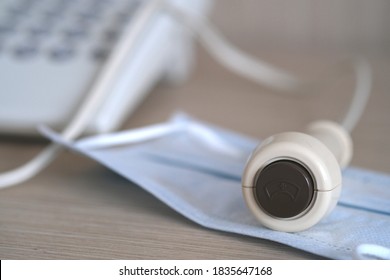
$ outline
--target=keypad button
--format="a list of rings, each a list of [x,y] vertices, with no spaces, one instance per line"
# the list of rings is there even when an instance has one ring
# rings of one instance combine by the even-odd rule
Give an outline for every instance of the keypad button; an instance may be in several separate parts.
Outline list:
[[[0,23],[0,35],[7,35],[15,31],[15,27],[12,23],[8,22],[4,22],[6,23]]]
[[[120,12],[115,16],[115,17],[114,21],[116,25],[121,26],[125,25],[128,22],[131,17],[128,13]]]
[[[104,61],[109,56],[110,50],[109,48],[105,47],[96,47],[92,52],[92,58],[99,61]]]
[[[30,6],[24,6],[21,5],[19,6],[10,7],[8,11],[12,16],[26,16],[30,11]]]
[[[48,18],[57,18],[57,19],[62,17],[63,15],[63,11],[62,9],[54,8],[49,8],[51,9],[47,9],[42,13]]]
[[[51,49],[50,48],[49,54],[50,58],[56,61],[64,61],[73,58],[76,53],[75,49],[71,46],[65,45],[58,45],[60,46],[56,46]]]
[[[21,44],[14,47],[13,50],[14,55],[18,58],[24,59],[26,58],[30,58],[34,56],[38,53],[38,49],[37,46],[31,43],[23,43],[25,44]]]
[[[65,36],[66,36],[66,39],[71,39],[69,40],[78,39],[82,39],[87,37],[88,36],[88,32],[84,28],[80,27],[74,27],[72,28],[68,28],[63,31]]]
[[[118,40],[119,35],[119,31],[114,29],[111,29],[104,32],[104,38],[107,42],[111,42],[116,40],[117,38]]]
[[[41,37],[46,36],[50,33],[50,29],[47,27],[39,25],[35,26],[33,26],[28,29],[28,32],[30,36],[35,37]]]
[[[93,10],[83,10],[85,11],[80,11],[78,14],[80,19],[91,21],[97,21],[99,18],[99,13]]]

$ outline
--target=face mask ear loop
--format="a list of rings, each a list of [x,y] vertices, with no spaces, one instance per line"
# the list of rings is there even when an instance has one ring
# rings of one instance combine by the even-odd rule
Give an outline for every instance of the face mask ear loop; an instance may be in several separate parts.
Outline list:
[[[183,115],[176,115],[171,121],[139,128],[132,129],[127,131],[117,132],[110,134],[99,135],[85,138],[77,141],[74,145],[78,148],[92,150],[110,147],[125,145],[135,144],[160,138],[167,135],[183,131],[187,131],[204,143],[213,150],[235,157],[242,157],[246,155],[232,145],[231,145],[202,123],[191,119]],[[47,135],[52,138],[57,136],[48,128],[44,126],[39,128],[42,134]]]
[[[119,77],[123,65],[127,60],[137,42],[145,28],[157,11],[161,9],[162,0],[152,0],[146,2],[136,14],[134,18],[127,27],[122,37],[112,52],[113,54],[109,59],[107,63],[102,70],[89,94],[79,109],[76,115],[62,133],[62,137],[66,140],[74,139],[84,132],[86,127],[108,94],[113,83]],[[0,189],[8,187],[25,181],[34,176],[47,166],[56,156],[58,152],[63,148],[56,144],[51,144],[33,159],[16,169],[0,174]]]
[[[390,260],[390,248],[374,244],[361,244],[356,248],[355,253],[354,255],[355,259],[366,260],[374,259],[381,260]]]
[[[165,123],[157,124],[145,127],[132,129],[127,131],[119,132],[113,134],[109,134],[94,136],[93,137],[80,140],[75,143],[75,147],[83,149],[93,150],[98,149],[117,146],[135,144],[143,142],[160,138],[167,135],[185,130],[185,124],[176,122],[169,122]]]

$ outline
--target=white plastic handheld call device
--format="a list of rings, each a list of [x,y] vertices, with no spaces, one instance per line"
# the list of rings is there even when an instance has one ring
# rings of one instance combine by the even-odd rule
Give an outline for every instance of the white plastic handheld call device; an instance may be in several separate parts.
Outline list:
[[[339,124],[327,121],[322,121],[311,124],[307,129],[307,134],[295,132],[285,132],[270,137],[254,150],[249,159],[245,168],[242,179],[243,195],[248,207],[261,224],[269,228],[280,231],[291,232],[301,231],[310,228],[318,222],[335,207],[341,191],[341,168],[348,164],[352,155],[352,142],[348,133]]]

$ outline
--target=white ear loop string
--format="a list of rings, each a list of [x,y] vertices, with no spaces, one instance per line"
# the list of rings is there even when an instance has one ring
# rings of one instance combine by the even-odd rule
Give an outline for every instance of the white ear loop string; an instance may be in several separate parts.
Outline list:
[[[390,248],[374,244],[360,244],[355,250],[354,255],[355,259],[364,260],[371,260],[375,259],[380,260],[390,260]]]
[[[167,122],[165,123],[161,123],[139,128],[132,129],[127,131],[116,132],[112,134],[106,134],[102,135],[94,136],[90,138],[82,139],[75,143],[75,147],[83,149],[99,149],[107,147],[111,147],[138,143],[156,139],[160,138],[167,135],[175,133],[181,131],[185,128],[182,123],[174,122]],[[46,130],[41,130],[44,132]]]
[[[211,149],[220,153],[234,157],[242,157],[244,153],[225,141],[211,130],[207,126],[200,122],[195,120],[191,120],[181,115],[176,115],[171,121],[140,128],[132,129],[127,131],[117,132],[110,134],[100,135],[80,140],[74,145],[78,148],[87,149],[97,149],[125,145],[134,144],[160,138],[174,133],[186,131],[199,139],[203,143]],[[48,135],[53,134],[46,128],[42,126],[41,130],[43,133]]]
[[[84,130],[109,92],[112,85],[119,75],[123,65],[130,54],[138,38],[155,13],[163,7],[185,25],[198,35],[200,40],[209,52],[223,65],[234,72],[249,79],[284,93],[303,93],[298,90],[306,84],[291,75],[253,57],[244,53],[227,42],[211,25],[205,18],[194,16],[179,9],[167,1],[159,0],[151,0],[141,8],[127,28],[109,60],[96,79],[96,83],[70,123],[61,134],[66,141],[77,138]],[[51,144],[33,159],[22,166],[13,170],[0,174],[0,189],[20,183],[34,176],[50,163],[62,148],[56,144]],[[368,99],[371,87],[371,71],[367,62],[356,63],[357,84],[353,101],[342,124],[349,130],[353,129],[363,112]]]

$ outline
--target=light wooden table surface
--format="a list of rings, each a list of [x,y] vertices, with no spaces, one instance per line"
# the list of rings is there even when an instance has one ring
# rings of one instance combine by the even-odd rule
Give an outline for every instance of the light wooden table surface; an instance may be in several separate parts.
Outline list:
[[[0,259],[317,259],[321,257],[269,241],[206,229],[186,219],[141,189],[91,160],[65,151],[43,172],[31,180],[15,187],[0,191]],[[132,128],[166,120],[175,110],[182,110],[200,119],[256,137],[263,138],[274,133],[289,130],[298,130],[311,121],[319,118],[340,119],[348,106],[353,87],[353,75],[346,75],[321,94],[297,98],[278,96],[252,83],[235,76],[219,66],[204,51],[199,51],[199,59],[195,71],[188,82],[178,88],[160,84],[142,104],[123,127]],[[355,146],[353,165],[384,172],[390,172],[390,61],[389,57],[375,56],[369,58],[373,65],[375,78],[373,92],[364,116],[352,134]],[[337,60],[334,56],[301,54],[262,53],[252,50],[256,54],[301,76],[306,76],[327,67]],[[19,165],[31,157],[46,145],[41,141],[2,137],[0,141],[0,170],[6,170]]]

